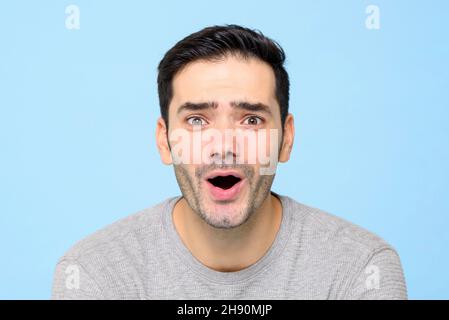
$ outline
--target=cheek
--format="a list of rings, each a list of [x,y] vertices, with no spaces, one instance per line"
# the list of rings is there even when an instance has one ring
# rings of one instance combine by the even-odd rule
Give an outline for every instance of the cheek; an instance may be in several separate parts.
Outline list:
[[[168,138],[170,144],[171,150],[171,154],[173,161],[174,165],[182,165],[184,166],[192,163],[191,159],[194,146],[192,143],[193,138],[192,137],[192,132],[189,131],[182,128],[177,128],[170,131]]]
[[[257,141],[249,148],[248,152],[254,153],[257,157],[257,165],[266,165],[270,163],[275,162],[278,156],[279,150],[280,137],[279,133],[279,129],[271,128],[273,129],[264,129],[258,130],[257,135]]]
[[[187,192],[188,190],[192,191],[198,189],[198,180],[195,175],[195,169],[190,165],[176,165],[175,167],[174,165],[175,171],[175,173],[178,184],[180,185],[183,190]]]

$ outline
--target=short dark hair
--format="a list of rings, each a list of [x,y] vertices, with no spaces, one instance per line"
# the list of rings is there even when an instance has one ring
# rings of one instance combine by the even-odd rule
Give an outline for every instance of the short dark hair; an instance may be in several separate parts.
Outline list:
[[[228,54],[236,54],[245,58],[255,57],[265,62],[271,66],[274,72],[276,82],[275,89],[275,96],[280,107],[281,121],[283,127],[288,113],[289,103],[289,79],[288,74],[283,66],[285,61],[285,53],[279,44],[275,41],[265,36],[259,30],[253,30],[237,25],[233,25],[215,26],[207,27],[186,37],[178,42],[165,54],[158,67],[158,76],[157,81],[161,115],[168,128],[168,108],[173,96],[173,90],[172,81],[175,75],[187,64],[198,60],[212,60],[224,57]]]

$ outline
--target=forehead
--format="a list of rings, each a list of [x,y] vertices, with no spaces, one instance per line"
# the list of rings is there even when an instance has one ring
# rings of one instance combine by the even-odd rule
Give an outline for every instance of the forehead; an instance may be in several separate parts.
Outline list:
[[[173,97],[170,106],[170,112],[175,111],[182,104],[187,101],[217,101],[225,104],[231,101],[240,101],[259,102],[264,103],[270,106],[277,106],[275,95],[275,76],[273,70],[270,65],[257,58],[243,58],[229,55],[224,58],[217,61],[198,60],[188,64],[176,74],[173,80]]]

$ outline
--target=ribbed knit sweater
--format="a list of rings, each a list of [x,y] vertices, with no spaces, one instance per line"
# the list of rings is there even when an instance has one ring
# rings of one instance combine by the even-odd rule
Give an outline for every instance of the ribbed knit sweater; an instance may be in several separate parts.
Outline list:
[[[395,249],[378,236],[358,226],[324,211],[298,202],[287,196],[283,196],[273,192],[282,201],[282,220],[274,241],[266,253],[255,263],[244,269],[233,272],[222,272],[211,269],[197,260],[183,243],[174,225],[172,216],[174,205],[182,196],[172,197],[150,208],[144,209],[103,228],[74,245],[57,263],[54,275],[52,294],[52,299],[407,299],[407,291],[400,259]]]

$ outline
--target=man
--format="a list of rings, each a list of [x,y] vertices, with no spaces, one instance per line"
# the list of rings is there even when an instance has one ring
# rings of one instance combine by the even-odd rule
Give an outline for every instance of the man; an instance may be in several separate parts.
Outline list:
[[[52,298],[57,299],[407,299],[407,293],[401,264],[395,249],[376,235],[330,214],[297,202],[291,198],[271,191],[277,162],[288,162],[294,139],[294,118],[288,111],[289,89],[288,75],[283,66],[285,58],[283,50],[277,43],[258,32],[235,25],[208,27],[183,39],[166,53],[159,65],[158,84],[161,114],[157,123],[156,140],[162,161],[173,166],[182,196],[173,197],[110,225],[78,243],[59,260],[55,273]]]

